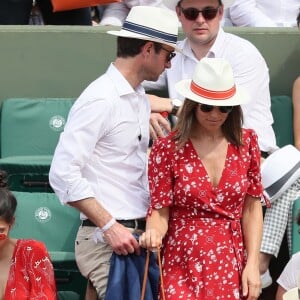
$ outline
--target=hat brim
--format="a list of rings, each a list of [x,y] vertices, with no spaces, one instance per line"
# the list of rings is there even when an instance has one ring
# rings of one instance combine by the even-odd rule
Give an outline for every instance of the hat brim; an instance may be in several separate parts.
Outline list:
[[[298,294],[298,287],[291,289],[287,291],[283,294],[283,298],[281,299],[286,300],[297,300],[299,299]]]
[[[178,52],[182,52],[183,51],[179,48],[178,48],[176,44],[170,43],[167,42],[161,39],[158,39],[154,38],[139,34],[134,33],[123,29],[122,29],[118,31],[112,31],[114,30],[108,31],[107,32],[108,34],[121,37],[138,39],[143,40],[151,41],[159,43],[170,46],[170,47],[174,48],[174,50]]]
[[[294,174],[290,176],[288,181],[283,185],[282,186],[275,194],[271,195],[270,196],[266,190],[264,190],[264,192],[265,196],[269,199],[270,203],[271,203],[277,200],[294,182],[299,178],[300,178],[300,168],[299,170],[294,173]]]
[[[265,196],[269,199],[271,203],[278,199],[300,176],[300,152],[292,145],[286,145],[273,153],[263,161],[261,167],[262,183],[264,188],[264,192]]]
[[[222,100],[216,100],[210,99],[203,97],[200,96],[191,91],[190,87],[191,85],[191,79],[187,79],[179,82],[175,84],[175,88],[178,93],[184,97],[198,103],[217,106],[235,106],[243,104],[248,102],[249,98],[248,94],[245,89],[244,89],[240,87],[236,87],[236,92],[234,96],[228,99]]]

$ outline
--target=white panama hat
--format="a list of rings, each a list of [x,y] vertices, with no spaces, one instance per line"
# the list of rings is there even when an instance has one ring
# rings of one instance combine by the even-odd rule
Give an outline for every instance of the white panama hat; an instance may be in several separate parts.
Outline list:
[[[296,288],[291,289],[287,291],[283,294],[283,298],[281,299],[286,300],[299,300],[299,297],[300,291],[297,286]]]
[[[175,8],[177,5],[179,1],[180,0],[163,0],[164,5],[169,8],[173,10],[175,10]],[[229,7],[233,4],[235,0],[222,0],[222,1],[224,8],[225,9]]]
[[[178,93],[184,97],[199,103],[216,106],[233,106],[242,104],[247,102],[249,99],[248,95],[244,89],[235,85],[232,68],[228,61],[222,58],[203,58],[198,62],[194,71],[192,79],[187,79],[180,81],[175,84],[175,88]]]
[[[172,47],[176,50],[182,52],[176,45],[178,36],[178,19],[176,13],[172,11],[165,8],[154,7],[144,6],[135,6],[132,7],[123,24],[121,30],[115,31],[108,31],[107,33],[112,35],[129,38],[133,38],[137,39],[146,40],[168,45]]]
[[[274,152],[264,160],[261,166],[262,184],[264,188],[264,192],[265,196],[269,199],[271,203],[280,197],[300,176],[300,151],[292,145],[287,145],[279,149]]]

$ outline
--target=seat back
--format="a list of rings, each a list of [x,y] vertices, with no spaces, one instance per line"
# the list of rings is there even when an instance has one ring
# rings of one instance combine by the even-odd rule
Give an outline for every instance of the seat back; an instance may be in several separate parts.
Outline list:
[[[294,144],[293,129],[293,110],[292,101],[291,97],[284,95],[277,96],[271,96],[271,109],[273,116],[274,120],[273,127],[275,133],[277,145],[280,147],[290,144]]]
[[[11,98],[3,101],[1,113],[1,157],[28,155],[52,155],[58,142],[59,136],[64,127],[70,108],[74,102],[74,98]]]
[[[300,222],[300,197],[294,201],[292,211],[292,237],[291,244],[292,242],[291,249],[292,254],[293,254],[299,251],[300,251],[300,224],[298,224],[298,218]]]
[[[15,238],[32,238],[44,242],[51,256],[54,261],[74,260],[74,249],[75,239],[80,222],[79,213],[77,210],[71,207],[62,205],[57,197],[54,193],[40,193],[18,192],[13,192],[17,199],[18,203],[16,213],[16,220],[11,232],[11,236]]]

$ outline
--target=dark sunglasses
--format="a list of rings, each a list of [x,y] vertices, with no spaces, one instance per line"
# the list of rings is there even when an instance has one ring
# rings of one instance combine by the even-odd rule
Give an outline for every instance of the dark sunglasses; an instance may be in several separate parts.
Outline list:
[[[180,6],[179,7],[187,20],[193,21],[197,19],[199,14],[200,13],[201,13],[204,19],[207,20],[211,20],[215,18],[218,12],[220,6],[219,6],[216,8],[204,8],[203,10],[199,10],[195,8],[191,7],[185,9]]]
[[[199,104],[200,108],[201,111],[205,113],[211,112],[214,108],[215,107],[217,107],[221,113],[230,113],[232,111],[233,107],[231,106],[215,106],[203,104]]]
[[[166,51],[167,53],[168,51],[168,56],[166,58],[167,62],[170,62],[176,55],[177,54],[173,51],[169,51],[171,50],[166,49],[162,46],[161,45],[161,49]]]

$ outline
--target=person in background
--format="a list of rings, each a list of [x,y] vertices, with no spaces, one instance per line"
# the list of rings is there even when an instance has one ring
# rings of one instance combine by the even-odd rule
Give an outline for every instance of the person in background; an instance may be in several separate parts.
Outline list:
[[[106,5],[104,10],[103,15],[99,24],[102,25],[108,25],[121,26],[123,23],[131,8],[138,5],[147,6],[162,7],[167,8],[163,5],[162,0],[123,0],[122,2],[116,3],[112,3],[108,5]]]
[[[40,241],[29,239],[14,239],[10,237],[10,231],[15,222],[15,213],[17,205],[17,201],[15,197],[8,188],[6,174],[4,171],[0,170],[0,271],[0,299],[11,300],[30,299],[53,300],[57,300],[56,291],[56,286],[54,276],[54,272],[50,257],[44,244]]]
[[[91,12],[90,8],[85,8],[59,12],[53,12],[53,8],[50,0],[0,0],[0,25],[27,25],[29,24],[31,12],[34,6],[37,6],[42,16],[43,20],[43,24],[48,25],[92,25],[92,19]]]
[[[149,101],[141,84],[145,80],[156,80],[165,68],[170,68],[176,46],[178,31],[177,18],[174,12],[158,7],[135,6],[131,9],[120,31],[108,31],[108,33],[117,36],[117,57],[105,73],[89,85],[82,93],[71,108],[64,130],[61,134],[52,162],[49,175],[50,183],[61,202],[76,208],[81,212],[82,225],[79,227],[75,245],[75,257],[82,275],[89,279],[90,287],[87,291],[92,295],[91,288],[95,289],[97,295],[89,296],[88,300],[95,299],[104,299],[109,271],[110,259],[114,251],[117,255],[140,254],[139,244],[133,234],[138,234],[145,229],[145,218],[149,202],[149,195],[147,173],[147,152],[149,140],[149,129],[150,107]]]
[[[273,280],[269,271],[269,266],[272,258],[277,257],[287,228],[287,232],[289,251],[291,254],[291,220],[289,220],[289,215],[292,209],[293,203],[300,195],[300,177],[295,180],[295,181],[277,200],[272,203],[271,208],[267,208],[265,213],[264,220],[263,236],[262,240],[260,260],[260,268],[262,275],[262,287],[264,288],[270,286]],[[296,148],[300,151],[300,137],[299,133],[300,129],[299,125],[300,123],[300,80],[299,78],[295,80],[292,93],[293,107],[293,112],[294,142]],[[300,21],[300,13],[298,13],[297,22],[298,28]]]
[[[289,290],[293,289],[297,289],[298,290],[298,287],[300,279],[300,252],[295,252],[291,257],[284,269],[277,280],[278,286],[275,300],[283,300],[283,294]],[[299,226],[300,224],[300,214],[298,214],[297,223]],[[298,291],[297,291],[297,295],[298,297]]]
[[[292,94],[293,106],[293,120],[294,134],[294,138],[295,146],[299,151],[300,149],[300,76],[294,81]],[[300,9],[297,16],[297,25],[299,29],[300,27]]]
[[[261,152],[264,157],[278,149],[273,128],[272,129],[273,117],[271,111],[271,101],[269,87],[269,77],[268,68],[264,59],[255,46],[245,39],[229,33],[225,33],[221,26],[224,9],[229,8],[233,1],[227,0],[166,0],[165,5],[176,10],[177,15],[184,31],[186,38],[178,43],[178,47],[182,49],[182,53],[179,53],[174,59],[171,68],[167,70],[162,74],[157,82],[144,82],[144,86],[147,91],[160,90],[167,89],[170,99],[165,100],[173,102],[176,98],[183,100],[181,96],[174,90],[174,86],[177,81],[190,77],[198,61],[205,57],[225,58],[229,61],[233,69],[234,76],[237,84],[247,89],[251,100],[249,103],[242,105],[244,120],[244,128],[252,128],[256,131]],[[150,131],[152,138],[163,135],[162,126],[169,130],[169,125],[163,117],[159,114],[152,114]],[[155,102],[159,97],[153,95],[149,95],[151,102]],[[180,105],[176,102],[176,106]]]
[[[293,106],[293,118],[294,136],[294,140],[295,146],[300,152],[300,76],[294,81],[293,86],[292,96]]]
[[[140,245],[150,250],[162,246],[163,264],[163,278],[166,300],[188,299],[194,300],[199,299],[258,299],[260,292],[259,253],[263,219],[261,202],[262,192],[260,169],[260,151],[255,132],[251,129],[242,129],[242,114],[241,105],[247,101],[248,95],[239,85],[235,84],[233,72],[229,62],[221,58],[204,58],[197,63],[192,79],[182,80],[175,85],[176,89],[185,99],[173,132],[166,137],[155,140],[150,155],[148,168],[151,205],[148,212],[146,230],[140,238]]]
[[[262,27],[296,27],[296,19],[299,7],[299,0],[271,0],[273,1],[265,0],[235,0],[234,4],[230,7],[229,12],[230,18],[232,22],[235,26]]]
[[[282,272],[277,280],[278,285],[276,295],[276,299],[274,300],[283,300],[283,294],[288,291],[296,288],[298,291],[298,284],[300,277],[300,252],[296,252],[298,253],[293,254]],[[294,299],[298,299],[300,298],[296,298]],[[297,295],[298,297],[298,292]]]

